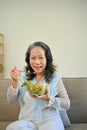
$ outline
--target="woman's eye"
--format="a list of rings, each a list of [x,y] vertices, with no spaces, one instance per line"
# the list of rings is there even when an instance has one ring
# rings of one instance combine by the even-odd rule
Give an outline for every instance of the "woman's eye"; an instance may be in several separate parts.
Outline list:
[[[31,57],[31,59],[35,59],[35,57]]]
[[[43,59],[43,57],[40,57],[40,59]]]

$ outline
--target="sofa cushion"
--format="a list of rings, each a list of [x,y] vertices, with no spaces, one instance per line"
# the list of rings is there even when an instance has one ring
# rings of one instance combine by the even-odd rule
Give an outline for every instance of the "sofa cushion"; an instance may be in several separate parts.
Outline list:
[[[79,124],[72,124],[71,127],[64,129],[67,130],[87,130],[87,124],[86,123],[83,123]]]
[[[65,128],[72,126],[71,125],[69,118],[67,114],[67,111],[65,109],[61,109],[59,110],[61,118],[63,122]]]

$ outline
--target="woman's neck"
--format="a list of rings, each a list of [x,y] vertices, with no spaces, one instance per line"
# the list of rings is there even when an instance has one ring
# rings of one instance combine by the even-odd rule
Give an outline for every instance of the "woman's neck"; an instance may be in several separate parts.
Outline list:
[[[37,82],[38,82],[42,79],[44,75],[42,74],[37,74],[35,78],[36,78]]]

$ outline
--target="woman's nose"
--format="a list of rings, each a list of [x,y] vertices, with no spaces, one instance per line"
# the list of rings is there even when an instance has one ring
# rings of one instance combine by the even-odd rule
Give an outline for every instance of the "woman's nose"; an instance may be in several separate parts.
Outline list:
[[[35,61],[36,64],[39,64],[40,62],[41,61],[37,58]]]

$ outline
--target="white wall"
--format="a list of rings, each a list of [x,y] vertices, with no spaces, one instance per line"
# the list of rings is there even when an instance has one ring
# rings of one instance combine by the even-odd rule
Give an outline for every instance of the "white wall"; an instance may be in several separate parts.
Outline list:
[[[4,40],[5,46],[5,78],[9,78],[9,74],[10,70],[13,66],[17,66],[19,69],[23,69],[25,65],[25,60],[24,62],[25,54],[26,50],[29,44],[36,41],[42,41],[48,44],[50,47],[52,51],[54,58],[54,63],[59,66],[58,67],[58,73],[59,73],[64,77],[87,77],[87,24],[87,0],[0,0],[0,33],[3,33],[5,37],[5,42]]]

